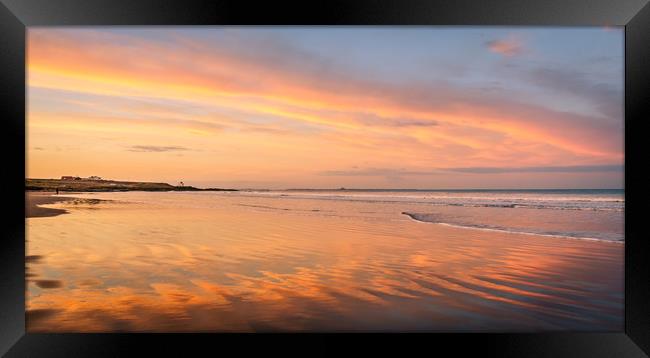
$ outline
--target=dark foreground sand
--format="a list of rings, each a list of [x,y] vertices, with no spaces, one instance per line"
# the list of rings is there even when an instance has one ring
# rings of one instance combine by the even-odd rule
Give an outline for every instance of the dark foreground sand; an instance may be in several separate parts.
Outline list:
[[[55,216],[67,213],[67,211],[63,209],[58,209],[41,207],[40,205],[56,203],[75,199],[71,197],[60,196],[49,192],[26,192],[26,199],[25,212],[26,218],[37,217],[48,217]]]

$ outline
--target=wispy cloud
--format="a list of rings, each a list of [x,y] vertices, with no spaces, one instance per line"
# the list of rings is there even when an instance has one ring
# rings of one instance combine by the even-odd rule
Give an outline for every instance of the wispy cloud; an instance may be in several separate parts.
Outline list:
[[[380,168],[369,168],[365,169],[339,170],[332,170],[319,172],[318,174],[324,176],[348,176],[352,177],[359,176],[422,176],[438,174],[440,172],[434,171],[422,171],[402,169]]]
[[[512,36],[504,39],[497,39],[486,42],[487,48],[492,52],[503,55],[509,57],[522,54],[524,51],[524,47],[523,42],[520,38]]]
[[[129,147],[128,151],[139,152],[164,152],[183,151],[187,151],[191,149],[179,146],[165,146],[143,145],[135,145]]]
[[[449,172],[476,174],[526,173],[585,173],[608,172],[623,172],[625,166],[612,164],[614,165],[593,165],[571,166],[541,166],[519,167],[462,167],[440,168],[433,168],[430,170],[417,170],[401,168],[374,168],[343,170],[332,170],[319,172],[319,175],[328,176],[356,177],[367,176],[423,176],[440,175]]]
[[[438,126],[439,124],[437,121],[427,120],[411,119],[400,118],[390,121],[386,122],[385,125],[393,127],[429,127]]]
[[[521,167],[476,167],[454,168],[446,168],[445,170],[464,173],[485,174],[516,173],[580,173],[603,172],[623,172],[624,168],[622,165],[586,165],[584,166],[543,166]]]
[[[404,117],[386,117],[380,116],[370,113],[360,113],[355,115],[354,116],[356,122],[361,124],[370,126],[393,127],[397,128],[404,127],[430,127],[439,125],[438,121]]]
[[[395,42],[390,54],[385,53],[387,37],[376,43],[349,39],[357,32],[339,32],[340,40],[318,44],[323,34],[253,29],[226,31],[222,29],[142,33],[138,30],[36,29],[29,33],[29,142],[47,150],[30,149],[32,168],[63,169],[51,159],[57,145],[74,140],[84,149],[65,169],[69,172],[101,153],[112,153],[115,171],[142,172],[170,172],[168,163],[150,161],[157,154],[127,155],[131,152],[156,153],[190,157],[198,173],[240,182],[259,177],[290,183],[363,185],[401,178],[425,187],[446,180],[456,186],[458,177],[479,182],[479,173],[525,172],[534,173],[584,172],[583,179],[597,170],[559,165],[623,162],[622,114],[615,111],[622,97],[609,63],[585,68],[579,54],[564,70],[579,69],[583,75],[553,70],[564,57],[556,57],[550,45],[524,30],[479,32],[466,50],[463,35],[448,43],[449,48],[433,46],[410,52],[411,42]],[[441,66],[450,61],[459,70],[449,75],[443,67],[420,71],[412,56],[441,58]],[[341,49],[354,45],[354,56],[339,56],[342,51],[326,51],[327,46]],[[427,36],[435,44],[438,34],[414,31],[413,36]],[[609,56],[606,45],[588,56]],[[516,57],[517,61],[494,61],[495,56]],[[121,139],[112,142],[96,140],[108,136]],[[485,175],[500,182],[505,176]],[[468,50],[477,58],[466,62]],[[517,65],[502,72],[497,71],[508,64]],[[613,168],[601,176],[615,176]],[[556,94],[572,103],[558,102]],[[544,57],[518,55],[544,53]],[[556,51],[574,48],[562,45]],[[614,57],[611,67],[621,63]]]
[[[622,91],[604,83],[600,83],[593,81],[594,77],[578,71],[570,71],[566,69],[547,67],[533,69],[530,74],[533,83],[547,88],[553,91],[568,94],[587,99],[605,116],[612,118],[621,118],[623,109],[623,95]]]
[[[414,133],[439,143],[473,142],[472,148],[494,148],[493,144],[483,138],[447,133],[450,128],[462,126],[470,133],[476,128],[499,132],[520,142],[541,142],[560,148],[567,153],[613,158],[621,156],[621,137],[610,134],[620,131],[620,116],[606,123],[587,116],[555,110],[551,107],[522,103],[510,94],[465,87],[443,81],[418,81],[399,83],[362,75],[332,60],[296,47],[278,38],[270,42],[246,40],[257,46],[218,46],[202,40],[184,38],[172,47],[147,42],[137,37],[115,36],[114,41],[98,42],[66,32],[30,32],[30,86],[49,87],[51,80],[64,87],[70,85],[70,79],[49,79],[47,74],[80,71],[91,74],[74,86],[119,96],[154,97],[159,101],[178,100],[248,112],[253,116],[276,117],[286,120],[342,131],[363,131],[367,135],[390,136],[400,132]],[[153,111],[148,116],[162,123],[184,127],[198,127],[199,132],[218,132],[223,124],[210,125],[215,119],[188,113],[182,119],[177,116],[165,117],[165,111]],[[506,55],[512,55],[522,52],[522,42],[515,36],[501,40],[489,41],[489,47]],[[114,79],[122,79],[133,86],[114,88]],[[125,58],[138,58],[138,61],[125,61]],[[523,146],[511,146],[512,152]],[[203,66],[193,66],[200,60]],[[49,69],[40,74],[42,68]]]

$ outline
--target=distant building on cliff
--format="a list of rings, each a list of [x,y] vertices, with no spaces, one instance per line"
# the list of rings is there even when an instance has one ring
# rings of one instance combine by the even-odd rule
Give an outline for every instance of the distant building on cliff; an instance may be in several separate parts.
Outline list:
[[[90,176],[86,178],[84,178],[77,176],[63,176],[62,175],[61,180],[88,180],[99,181],[103,180],[101,177],[97,176]]]

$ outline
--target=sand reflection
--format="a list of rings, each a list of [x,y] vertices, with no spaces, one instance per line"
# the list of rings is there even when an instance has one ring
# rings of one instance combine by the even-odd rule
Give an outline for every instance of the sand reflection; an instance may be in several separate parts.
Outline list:
[[[28,268],[31,275],[28,290],[28,331],[33,332],[142,331],[403,330],[618,330],[622,328],[623,246],[619,244],[486,232],[419,223],[400,216],[357,215],[371,210],[360,203],[352,208],[319,207],[319,212],[303,202],[297,211],[258,208],[287,206],[264,199],[258,203],[225,196],[209,207],[181,207],[177,205],[152,205],[135,199],[111,202],[93,201],[93,210],[75,209],[75,204],[60,203],[55,207],[70,210],[70,214],[56,217],[28,219]],[[347,210],[356,215],[332,215]]]

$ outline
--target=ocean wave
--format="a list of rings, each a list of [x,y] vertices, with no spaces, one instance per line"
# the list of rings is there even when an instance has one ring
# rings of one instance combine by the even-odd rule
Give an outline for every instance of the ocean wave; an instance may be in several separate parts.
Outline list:
[[[586,240],[595,241],[615,243],[624,243],[624,239],[617,236],[619,235],[607,235],[607,237],[592,237],[597,235],[586,236],[584,233],[574,232],[552,232],[539,230],[519,228],[511,228],[475,223],[446,222],[451,220],[442,219],[438,215],[403,212],[401,213],[407,216],[413,220],[418,222],[435,224],[459,228],[515,234],[540,236],[560,238]]]
[[[312,193],[308,192],[247,192],[240,195],[247,196],[259,196],[289,199],[304,199],[327,200],[373,203],[398,203],[421,204],[436,206],[475,207],[516,209],[572,210],[624,212],[624,200],[617,197],[610,198],[602,197],[587,198],[576,196],[547,197],[535,196],[526,197],[482,196],[456,196],[407,195],[400,193],[385,193],[381,195],[370,193],[336,194],[329,192]]]
[[[271,210],[290,211],[300,211],[315,212],[319,212],[323,211],[327,212],[331,212],[330,210],[312,209],[304,209],[288,208],[276,207],[261,205],[243,204],[239,203],[241,204],[235,204],[239,206],[240,206]]]

